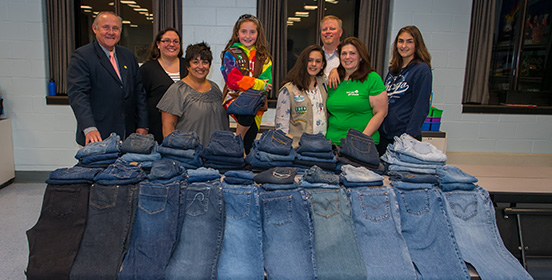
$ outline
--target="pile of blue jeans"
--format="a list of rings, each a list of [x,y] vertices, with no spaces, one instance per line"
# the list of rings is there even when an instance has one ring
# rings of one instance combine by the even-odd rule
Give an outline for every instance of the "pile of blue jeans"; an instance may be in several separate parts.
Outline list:
[[[341,173],[339,179],[342,185],[347,188],[366,187],[373,187],[382,186],[384,178],[380,175],[364,167],[356,167],[348,164],[341,166]]]
[[[303,172],[302,176],[299,180],[299,186],[306,189],[311,188],[321,188],[334,189],[339,188],[339,183],[340,179],[339,176],[332,172],[325,171],[321,168],[315,165],[308,169]]]
[[[436,168],[446,165],[446,155],[431,144],[426,142],[421,142],[405,133],[399,137],[395,136],[395,140],[394,144],[389,144],[385,153],[380,159],[386,163],[387,171],[404,171],[413,173],[430,174],[436,174]]]
[[[346,138],[341,138],[341,145],[336,147],[336,156],[341,166],[347,164],[358,167],[365,167],[380,174],[384,172],[384,168],[380,161],[379,155],[373,139],[369,136],[355,129],[349,129]]]
[[[303,133],[299,141],[297,149],[297,156],[293,162],[293,166],[299,169],[307,169],[315,165],[323,169],[335,172],[336,170],[336,164],[337,160],[332,149],[331,140],[325,138],[325,136],[321,133],[315,134]]]
[[[49,173],[49,177],[46,181],[47,184],[65,185],[70,184],[90,184],[94,183],[94,177],[104,169],[98,168],[89,168],[77,166],[69,168],[60,168],[53,171]]]
[[[295,177],[297,174],[297,169],[292,167],[274,167],[261,172],[254,177],[254,181],[259,184],[260,184],[263,189],[268,191],[275,190],[293,189],[299,187],[295,181]]]
[[[200,167],[203,163],[200,157],[200,153],[202,149],[202,145],[200,143],[199,138],[196,132],[183,132],[176,130],[165,137],[162,143],[157,150],[162,156],[162,158],[171,159],[177,161],[186,168],[194,169]]]
[[[477,179],[453,166],[447,166],[437,169],[439,184],[442,190],[442,196],[452,227],[462,259],[473,266],[477,271],[481,279],[533,279],[516,258],[508,251],[503,242],[497,227],[494,207],[488,191],[476,185]]]
[[[261,217],[261,208],[259,195],[261,189],[253,182],[254,173],[250,171],[239,170],[226,172],[222,184],[226,212],[226,216],[223,246],[218,266],[218,279],[264,279],[263,239],[263,233]]]
[[[212,134],[207,146],[200,154],[205,160],[203,166],[217,169],[222,171],[242,169],[245,163],[244,156],[244,146],[243,141],[240,135],[236,135],[229,131],[216,131]]]
[[[151,168],[153,161],[161,159],[161,155],[158,151],[158,145],[154,138],[153,134],[142,135],[137,133],[133,133],[128,137],[124,140],[120,148],[122,154],[121,158],[128,162],[135,162],[140,163],[142,168]]]
[[[291,166],[296,156],[296,152],[292,147],[292,139],[286,135],[282,130],[269,130],[261,135],[260,139],[254,141],[252,149],[245,159],[246,163],[256,170],[263,170],[279,166]]]
[[[78,165],[83,167],[100,168],[104,168],[113,163],[118,159],[120,151],[120,144],[121,146],[120,137],[116,134],[112,132],[109,137],[99,142],[90,143],[78,150],[75,157],[79,161]]]

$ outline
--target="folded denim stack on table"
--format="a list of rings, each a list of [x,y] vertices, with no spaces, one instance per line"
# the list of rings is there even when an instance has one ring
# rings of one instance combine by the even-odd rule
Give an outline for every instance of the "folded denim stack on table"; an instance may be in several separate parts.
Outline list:
[[[387,171],[404,171],[413,173],[430,174],[436,174],[436,168],[440,167],[445,165],[447,157],[444,153],[431,144],[426,142],[421,142],[405,133],[399,137],[395,136],[395,143],[388,145],[386,152],[380,159],[386,163]]]
[[[210,140],[207,146],[200,154],[201,157],[205,159],[204,166],[218,169],[222,171],[238,169],[238,170],[243,168],[245,162],[244,157],[244,145],[241,137],[229,131],[215,131],[211,136]]]
[[[78,166],[95,168],[94,167],[100,168],[104,168],[111,164],[115,162],[119,156],[120,150],[120,137],[116,133],[112,133],[109,137],[99,142],[90,143],[85,146],[77,151],[75,158],[79,160]]]
[[[49,177],[46,181],[47,184],[57,184],[61,185],[74,184],[92,184],[94,181],[94,177],[103,170],[100,168],[90,168],[75,166],[70,168],[60,168],[50,172]]]
[[[436,175],[430,174],[423,174],[415,173],[404,171],[388,171],[387,174],[390,180],[393,181],[399,181],[411,183],[421,183],[438,184],[438,180]]]
[[[292,167],[274,167],[267,170],[261,172],[254,177],[254,182],[261,184],[262,188],[269,191],[274,190],[284,190],[297,188],[298,186],[295,182],[295,177],[297,174],[297,169]]]
[[[347,164],[358,167],[365,167],[380,174],[384,172],[384,167],[380,162],[379,155],[376,148],[374,140],[369,136],[355,129],[349,129],[346,138],[341,138],[341,145],[336,147],[337,151],[336,156],[339,163],[343,165]]]
[[[343,165],[341,168],[341,173],[339,177],[340,181],[345,187],[350,188],[360,187],[375,186],[382,186],[384,178],[378,174],[364,167],[357,167],[350,165]]]
[[[136,164],[127,162],[121,159],[117,159],[113,164],[109,165],[106,169],[99,173],[94,177],[94,181],[99,184],[104,185],[126,185],[135,184],[145,179],[146,175],[142,169]]]
[[[196,132],[184,132],[176,130],[165,137],[161,145],[156,150],[161,154],[163,158],[171,159],[179,162],[183,167],[193,169],[200,167],[203,163],[200,157],[200,153],[202,149],[202,146],[199,141],[199,138]]]
[[[442,190],[446,192],[455,190],[459,190],[470,191],[476,188],[475,184],[478,180],[477,178],[464,172],[457,167],[450,165],[439,167],[436,170],[437,175],[439,184]]]
[[[149,182],[150,181],[159,184],[170,184],[174,182],[185,181],[187,177],[186,169],[185,169],[180,162],[169,159],[162,159],[153,161],[152,166],[147,178]]]
[[[251,171],[239,170],[231,170],[233,171],[228,171],[224,174],[225,176],[223,180],[225,183],[233,185],[249,185],[254,183],[254,178],[255,174]]]
[[[335,172],[337,160],[332,149],[331,140],[325,138],[325,136],[321,133],[315,134],[303,133],[299,141],[297,149],[297,156],[293,162],[295,167],[303,169],[309,168],[315,165],[323,169]]]
[[[305,170],[302,176],[299,181],[300,187],[305,188],[327,188],[334,189],[339,188],[339,176],[333,173],[325,171],[316,165],[306,170]]]
[[[282,130],[269,130],[261,135],[260,139],[254,141],[253,146],[250,152],[247,156],[245,160],[247,164],[251,165],[252,168],[264,170],[270,168],[280,166],[291,166],[296,156],[296,152],[292,147],[292,139],[286,135]]]
[[[133,133],[122,142],[120,149],[122,154],[121,158],[128,162],[135,162],[140,163],[142,168],[151,168],[153,161],[161,159],[161,154],[157,151],[158,145],[154,138],[153,134],[142,135],[137,133]]]

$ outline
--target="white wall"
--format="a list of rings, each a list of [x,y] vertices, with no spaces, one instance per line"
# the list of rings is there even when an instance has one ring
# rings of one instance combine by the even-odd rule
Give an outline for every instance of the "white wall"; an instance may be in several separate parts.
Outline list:
[[[489,152],[512,153],[552,153],[552,116],[548,115],[475,114],[463,114],[461,103],[469,33],[471,12],[471,0],[394,0],[392,6],[391,32],[389,38],[390,45],[399,29],[407,25],[415,25],[421,30],[426,44],[432,57],[433,77],[434,106],[444,110],[442,121],[441,130],[446,131],[448,136],[447,151],[456,152]]]
[[[527,153],[552,153],[552,116],[538,115],[461,114],[461,100],[471,8],[471,0],[394,0],[392,7],[390,42],[402,26],[413,24],[420,28],[433,57],[434,79],[434,105],[444,110],[442,130],[448,133],[448,150],[458,152],[504,152]],[[47,65],[45,13],[42,0],[0,0],[0,88],[3,93],[6,116],[12,119],[16,170],[50,170],[75,164],[74,154],[78,148],[74,140],[76,121],[69,106],[46,105],[45,98],[47,94]],[[214,58],[209,78],[223,86],[223,80],[220,74],[220,53],[229,39],[234,22],[243,13],[256,13],[256,0],[184,0],[184,45],[204,41],[211,45]]]

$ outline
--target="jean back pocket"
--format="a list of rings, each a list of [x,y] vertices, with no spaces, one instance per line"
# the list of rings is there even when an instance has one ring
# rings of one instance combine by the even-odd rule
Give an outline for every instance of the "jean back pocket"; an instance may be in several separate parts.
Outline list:
[[[267,223],[271,225],[277,226],[281,226],[292,222],[292,214],[293,210],[292,197],[290,194],[289,196],[270,198],[263,199],[264,218]]]
[[[209,198],[210,192],[210,188],[206,187],[200,188],[188,188],[186,191],[186,214],[189,216],[197,216],[202,215],[208,211]]]
[[[389,192],[359,192],[358,195],[363,215],[365,219],[374,222],[380,222],[389,219],[390,215],[390,211]]]
[[[140,185],[138,207],[147,213],[151,215],[163,212],[166,207],[168,196],[168,187],[160,185],[156,186],[150,185]]]
[[[454,216],[462,220],[466,221],[476,216],[477,214],[478,203],[477,198],[477,194],[473,193],[469,193],[461,192],[462,193],[455,192],[450,193],[446,193],[446,198],[450,206],[451,211]]]
[[[419,189],[421,190],[400,191],[400,195],[404,205],[406,213],[419,216],[423,215],[429,212],[430,210],[429,189]]]
[[[331,190],[309,191],[311,195],[311,203],[314,214],[321,217],[328,219],[340,213],[341,208],[341,204],[339,194],[339,189],[335,190]]]
[[[223,189],[225,202],[226,214],[227,217],[236,220],[245,218],[249,216],[252,192],[250,191],[243,191],[235,190]]]
[[[115,206],[117,201],[118,193],[120,189],[120,186],[116,185],[109,186],[105,185],[94,184],[91,188],[90,195],[90,205],[93,207],[101,210],[110,208]]]

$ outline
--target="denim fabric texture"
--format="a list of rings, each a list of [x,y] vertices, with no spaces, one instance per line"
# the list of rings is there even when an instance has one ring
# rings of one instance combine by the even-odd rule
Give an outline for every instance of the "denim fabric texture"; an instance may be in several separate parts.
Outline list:
[[[266,183],[262,184],[261,187],[262,189],[267,191],[284,190],[289,190],[298,188],[299,186],[297,183],[293,182],[294,183],[286,184],[282,184]]]
[[[380,188],[362,188],[348,189],[347,194],[352,204],[352,215],[359,248],[367,270],[368,279],[395,279],[399,280],[406,279],[417,279],[415,270],[408,249],[406,242],[402,234],[399,208],[394,191],[388,187]]]
[[[298,146],[296,150],[298,153],[309,152],[314,152],[319,153],[330,152],[334,151],[332,149],[331,140],[325,138],[325,137],[322,133],[314,134],[304,133],[301,136]]]
[[[382,176],[364,167],[355,167],[351,165],[345,165],[341,167],[341,176],[348,182],[374,182],[378,181],[380,182],[384,180]]]
[[[407,172],[414,173],[429,174],[436,175],[436,169],[434,168],[418,168],[410,167],[399,165],[392,164],[387,166],[387,170],[390,171],[394,171]]]
[[[199,138],[196,132],[192,131],[188,131],[184,132],[177,130],[175,130],[165,137],[162,142],[162,147],[168,147],[181,150],[195,150],[200,143]]]
[[[380,161],[377,165],[373,165],[362,162],[339,154],[336,154],[336,159],[338,160],[338,164],[337,165],[339,171],[342,165],[351,165],[357,167],[364,167],[373,171],[378,174],[383,174],[386,170],[384,166]]]
[[[213,180],[219,180],[221,177],[219,171],[211,168],[201,167],[202,168],[188,170],[188,182],[201,182]]]
[[[336,184],[318,183],[311,183],[302,179],[300,179],[299,182],[299,186],[302,188],[306,189],[313,188],[332,189],[338,189],[340,185]]]
[[[232,170],[238,170],[243,169],[244,165],[245,164],[229,163],[224,163],[216,161],[208,160],[202,165],[205,167],[217,169],[221,171],[222,172],[226,172]]]
[[[353,223],[351,206],[343,188],[337,189],[309,189],[308,192],[313,214],[315,248],[318,279],[330,279],[334,280],[339,279],[347,280],[354,279],[367,279],[367,271],[357,244],[357,240]]]
[[[395,141],[393,145],[388,146],[388,151],[391,150],[403,154],[408,155],[415,158],[426,161],[441,162],[446,162],[447,157],[444,153],[431,144],[427,142],[421,142],[405,133],[398,137],[396,136],[394,137]]]
[[[439,184],[439,188],[440,187],[442,191],[449,191],[460,190],[469,191],[475,189],[477,186],[475,184],[471,183],[443,183]]]
[[[227,279],[233,279],[237,280],[246,279],[264,279],[264,264],[262,250],[262,232],[261,209],[259,196],[260,190],[256,185],[252,184],[235,185],[226,183],[226,181],[222,183],[224,196],[226,216],[223,246],[219,261],[218,270],[218,279],[222,280]],[[225,177],[225,181],[227,178],[238,178],[236,177]]]
[[[246,157],[244,162],[248,164],[255,168],[266,169],[272,168],[275,167],[286,167],[291,165],[292,164],[292,160],[288,161],[275,161],[277,160],[267,161],[259,159],[258,154],[262,151],[258,151],[255,147],[250,150],[250,152]],[[278,156],[282,156],[280,155],[275,155]],[[273,155],[275,154],[270,154]]]
[[[254,182],[262,184],[266,183],[275,184],[291,184],[295,182],[295,177],[297,174],[297,169],[290,167],[275,167],[261,172],[254,177]]]
[[[394,152],[396,158],[403,162],[418,164],[426,164],[437,165],[441,165],[441,166],[446,164],[446,161],[429,161],[416,158],[406,154],[398,153]],[[392,152],[394,151],[389,151]]]
[[[148,134],[144,135],[136,133],[133,133],[127,137],[122,143],[120,149],[122,153],[150,154],[153,150],[156,143],[153,134]]]
[[[273,154],[284,155],[289,155],[293,149],[292,144],[293,140],[289,137],[282,131],[278,129],[278,130],[273,129],[265,132],[262,134],[259,140],[254,141],[254,146],[260,151],[261,151]]]
[[[401,216],[402,233],[408,247],[411,258],[421,279],[470,279],[469,273],[460,253],[449,218],[446,212],[441,191],[430,184],[419,184],[396,181],[391,183],[396,194]]]
[[[70,278],[75,279],[116,279],[125,254],[128,249],[129,242],[136,212],[136,199],[137,189],[136,185],[107,185],[93,184],[90,189],[89,206],[86,228],[84,234],[78,253],[72,268]]]
[[[428,164],[432,162],[420,163],[413,163],[401,161],[396,155],[399,153],[388,151],[380,159],[391,165],[392,164],[398,165],[406,167],[417,168],[430,168],[435,169],[443,166],[440,164]]]
[[[186,171],[179,163],[168,159],[160,159],[162,160],[157,160],[153,162],[150,172],[148,175],[148,179],[151,181],[162,180],[170,179],[174,177],[185,173]]]
[[[94,181],[99,184],[106,185],[118,185],[135,184],[141,181],[146,178],[146,175],[139,166],[131,164],[123,160],[119,159],[116,162],[108,166],[106,169],[99,173],[94,177]]]
[[[400,181],[414,183],[423,183],[438,184],[437,176],[433,175],[424,174],[420,174],[408,172],[392,171],[390,171],[386,174],[388,175],[390,180],[393,181]]]
[[[376,148],[374,140],[370,136],[366,135],[359,131],[354,129],[349,129],[346,137],[341,140],[340,150],[340,154],[349,158],[352,158],[356,160],[370,164],[375,166],[379,164],[379,155]]]
[[[263,253],[266,272],[268,279],[317,279],[317,265],[315,257],[314,228],[312,217],[312,211],[309,204],[308,195],[305,190],[297,189],[285,190],[262,192],[260,194],[262,205],[263,243]]]
[[[90,184],[57,185],[49,184],[46,188],[43,199],[40,215],[36,224],[26,232],[29,248],[29,256],[27,268],[25,273],[28,279],[69,279],[70,272],[78,251],[85,229],[88,207],[88,200]]]
[[[249,171],[242,170],[239,170],[235,171],[229,171],[224,174],[225,176],[223,180],[226,184],[233,185],[249,185],[254,183],[253,179],[255,175],[253,172]]]
[[[87,168],[75,166],[70,168],[60,168],[53,171],[49,173],[49,179],[58,180],[76,180],[78,179],[87,181],[92,183],[94,178],[98,173],[102,171],[102,169],[96,168]]]
[[[191,149],[181,149],[169,147],[159,146],[156,150],[163,155],[168,155],[190,160],[195,159],[202,150],[202,145],[198,144],[195,148]]]
[[[319,167],[318,166],[314,166],[310,168],[306,170],[305,170],[302,176],[302,180],[311,183],[321,183],[337,185],[339,184],[339,176],[333,173],[328,172],[323,170]]]
[[[450,165],[440,167],[436,169],[437,175],[440,183],[475,183],[479,180],[473,176],[466,173],[459,169],[458,167]]]
[[[368,187],[376,187],[381,186],[383,185],[383,181],[363,182],[350,182],[344,177],[340,177],[340,183],[344,186],[342,187],[349,188]]]
[[[460,251],[464,261],[470,263],[476,270],[482,279],[532,279],[532,278],[505,246],[500,235],[497,227],[494,207],[489,194],[485,189],[478,187],[471,191],[454,191],[442,193],[445,204]]]
[[[203,164],[203,162],[199,155],[199,153],[197,153],[193,159],[188,159],[176,156],[168,155],[167,154],[163,155],[162,156],[163,159],[167,159],[171,160],[176,161],[182,166],[186,168],[193,169],[200,168]]]
[[[299,153],[296,156],[297,159],[305,161],[313,161],[325,163],[336,163],[337,161],[338,160],[334,157],[329,159],[323,158],[319,158],[308,156],[304,156],[303,154]]]
[[[203,157],[207,163],[207,161],[215,162],[223,164],[242,164],[242,166],[245,162],[243,155],[236,157],[229,156],[215,155],[205,154],[201,154],[201,157]]]
[[[120,158],[128,162],[141,162],[139,163],[148,162],[152,162],[156,160],[160,160],[163,156],[159,153],[156,150],[149,154],[147,154],[127,153],[122,155]]]
[[[242,138],[238,135],[234,135],[234,133],[229,131],[215,131],[211,136],[210,140],[207,146],[202,152],[202,156],[207,155],[214,155],[232,157],[244,157],[244,147]]]
[[[139,183],[138,188],[137,211],[128,251],[123,262],[122,268],[118,275],[118,279],[164,279],[165,270],[173,250],[176,245],[177,239],[177,223],[179,211],[179,196],[181,185],[179,181],[168,184],[163,184],[155,183],[147,180]]]
[[[257,150],[255,156],[258,160],[267,162],[274,161],[281,161],[290,162],[294,160],[297,155],[297,153],[292,149],[288,155],[283,155],[273,154]]]
[[[266,99],[266,95],[259,91],[250,89],[246,91],[241,92],[239,96],[228,106],[227,111],[228,114],[245,115],[255,115],[258,110],[263,104],[264,100]]]
[[[335,172],[337,168],[337,164],[336,163],[328,162],[323,162],[316,160],[311,161],[303,160],[296,158],[293,162],[294,165],[298,165],[304,167],[309,168],[316,165],[317,166],[321,167],[321,168],[329,171],[333,171]]]
[[[304,151],[300,153],[302,156],[320,159],[334,159],[335,157],[335,155],[333,151],[327,152],[312,152]]]
[[[225,208],[222,189],[220,180],[211,180],[207,181],[190,183],[185,191],[184,201],[184,205],[181,209],[185,214],[180,231],[178,244],[170,259],[165,271],[165,279],[217,279],[218,262],[222,248],[225,223]]]
[[[75,156],[76,159],[80,159],[86,156],[102,154],[113,153],[120,153],[120,138],[116,133],[111,133],[111,135],[107,138],[102,141],[98,142],[90,143],[78,150]]]

